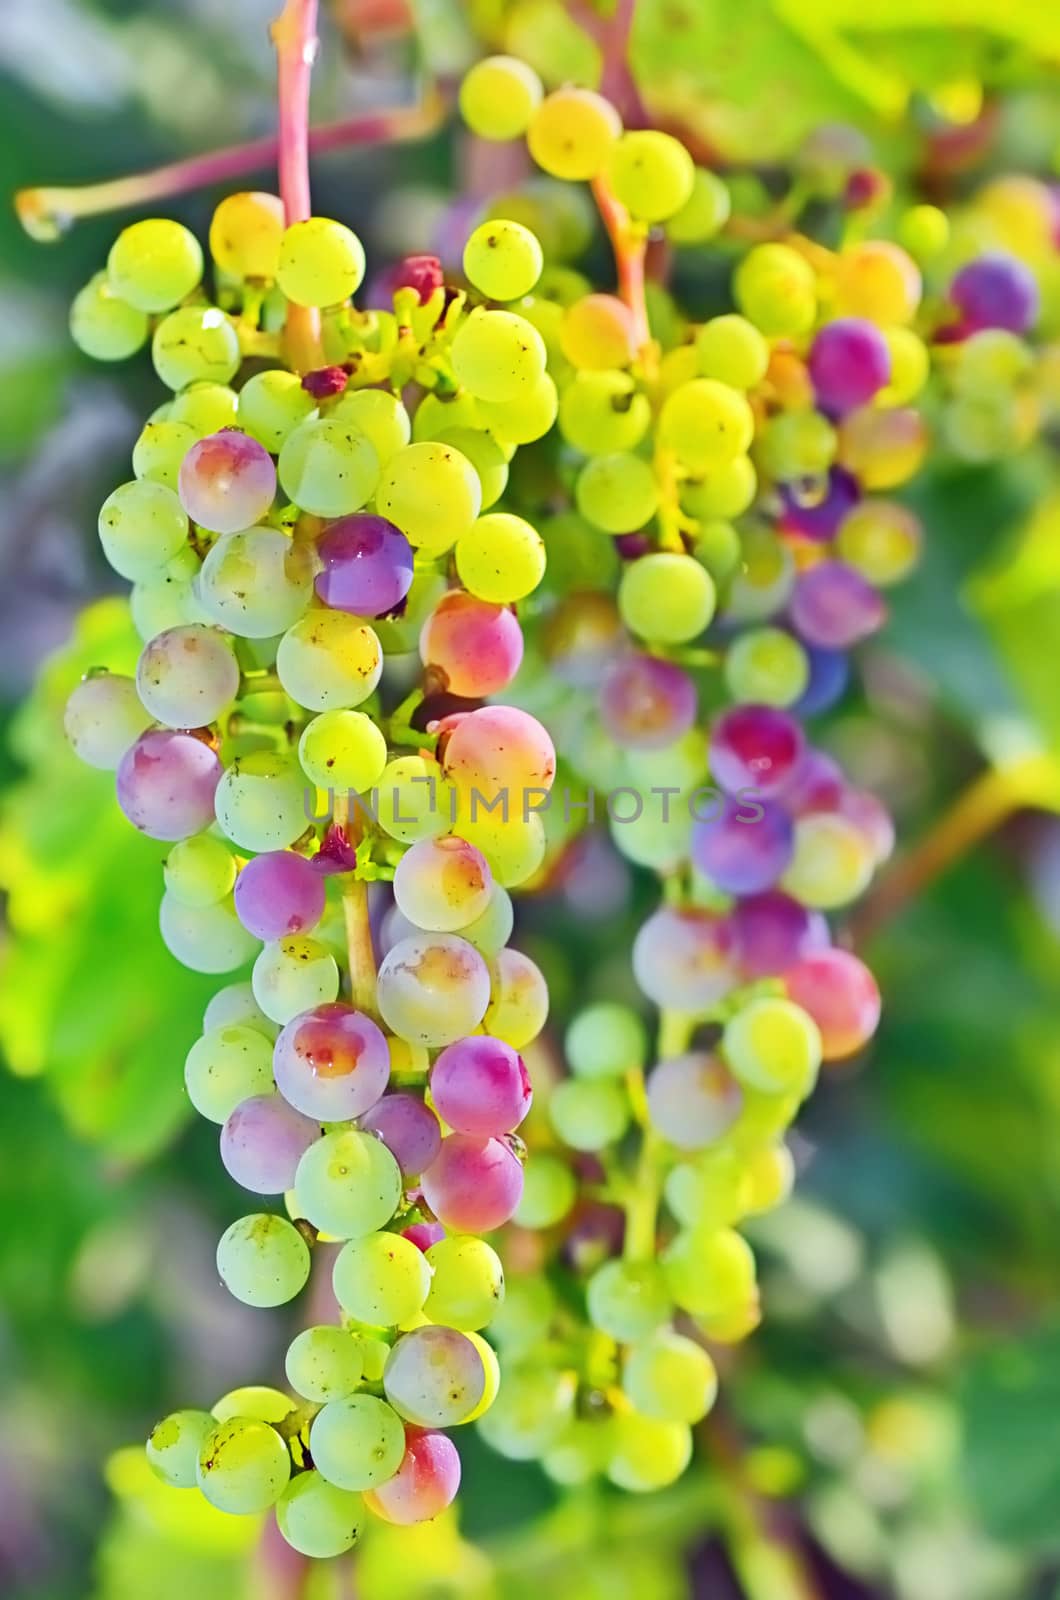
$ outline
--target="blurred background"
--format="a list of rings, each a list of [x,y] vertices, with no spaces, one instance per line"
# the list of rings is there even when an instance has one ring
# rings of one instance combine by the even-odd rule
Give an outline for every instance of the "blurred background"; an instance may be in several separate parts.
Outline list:
[[[757,1226],[766,1320],[724,1374],[724,1403],[692,1471],[673,1491],[643,1499],[557,1487],[466,1437],[460,1515],[421,1531],[376,1529],[345,1592],[365,1597],[522,1596],[737,1600],[1060,1600],[1060,824],[1048,810],[1022,810],[941,873],[917,873],[902,903],[878,905],[863,950],[885,990],[884,1025],[867,1058],[828,1075],[797,1126],[797,1198]],[[234,1383],[280,1377],[284,1317],[238,1306],[216,1282],[214,1240],[236,1211],[206,1123],[190,1123],[179,1070],[214,984],[175,965],[157,935],[157,847],[132,833],[114,808],[109,777],[78,765],[61,738],[61,705],[79,674],[99,658],[127,671],[137,647],[95,540],[95,517],[158,393],[145,359],[114,373],[81,359],[66,337],[68,301],[106,256],[116,220],[86,220],[50,247],[28,239],[6,205],[0,215],[0,1149],[0,1594],[15,1600],[116,1600],[289,1595],[251,1550],[259,1529],[160,1497],[138,1445],[157,1416],[179,1404],[205,1404]],[[632,57],[643,98],[734,181],[745,210],[768,202],[772,178],[819,124],[852,123],[905,194],[947,205],[985,174],[1025,171],[1055,180],[1060,143],[1060,16],[1033,1],[921,0],[870,8],[844,0],[640,0]],[[822,741],[893,808],[902,840],[960,838],[951,810],[992,762],[1060,747],[1060,486],[1049,432],[1016,461],[929,469],[915,492],[928,550]],[[0,41],[1,187],[102,179],[270,130],[274,71],[261,0],[5,0]],[[527,55],[550,82],[594,78],[593,7],[550,0],[335,0],[313,88],[316,120],[414,100],[424,65],[444,83],[485,44]],[[409,249],[438,249],[483,196],[512,179],[445,127],[415,145],[337,153],[314,163],[316,209],[354,224],[376,266]],[[625,982],[625,953],[652,890],[592,836],[593,892],[568,873],[561,889],[523,903],[518,940],[547,970],[558,1025],[577,1001]],[[725,287],[709,250],[682,259],[676,291],[697,315],[708,314]],[[203,237],[216,191],[165,205]],[[799,1550],[806,1585],[795,1590],[769,1557],[778,1544]],[[339,1594],[323,1566],[304,1593]]]

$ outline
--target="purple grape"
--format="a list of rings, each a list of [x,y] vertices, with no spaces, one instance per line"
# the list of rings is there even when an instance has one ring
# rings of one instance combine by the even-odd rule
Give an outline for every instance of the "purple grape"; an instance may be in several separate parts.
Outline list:
[[[871,321],[857,317],[844,317],[827,324],[817,333],[810,351],[808,366],[818,405],[825,412],[838,415],[868,403],[890,381],[891,369],[890,350],[882,333]]]
[[[305,858],[287,850],[278,850],[250,859],[239,875],[235,886],[234,899],[237,915],[245,928],[261,941],[272,941],[311,930],[319,921],[325,909],[326,891],[324,878]]]
[[[276,1041],[273,1065],[278,1090],[294,1108],[323,1122],[343,1121],[364,1116],[385,1092],[390,1076],[390,1059],[385,1037],[373,1021],[347,1004],[336,1002],[321,1005],[292,1019],[284,1028]]]
[[[860,487],[854,475],[837,466],[829,473],[823,494],[809,495],[797,484],[781,484],[780,489],[782,508],[779,524],[781,531],[820,542],[832,542],[842,522],[861,498]]]
[[[405,1177],[417,1177],[433,1162],[439,1151],[442,1137],[437,1116],[421,1099],[411,1093],[386,1094],[360,1118],[359,1125],[362,1130],[376,1135],[390,1150]]]
[[[440,1117],[457,1132],[484,1137],[500,1135],[513,1131],[528,1113],[532,1099],[530,1079],[521,1055],[501,1040],[482,1035],[461,1039],[444,1049],[435,1061],[430,1078],[431,1095]]]
[[[316,594],[326,605],[358,616],[373,617],[389,613],[404,600],[411,586],[413,573],[413,552],[405,535],[384,517],[358,512],[334,522],[320,541],[318,551],[324,568],[316,577]]]
[[[790,618],[799,635],[809,644],[834,649],[846,649],[875,633],[886,619],[886,607],[877,590],[854,568],[841,561],[826,560],[799,575],[789,605]]]
[[[792,816],[798,817],[813,812],[839,810],[845,787],[844,775],[838,763],[824,751],[807,747],[782,795],[783,803]]]
[[[614,662],[605,673],[600,694],[600,712],[605,728],[617,743],[636,749],[654,749],[666,747],[681,737],[694,723],[697,706],[696,689],[690,677],[674,663],[644,654],[629,654]]]
[[[779,975],[806,956],[829,947],[830,938],[827,920],[821,912],[809,909],[780,891],[773,890],[741,900],[731,911],[730,921],[734,937],[736,960],[747,979]]]
[[[962,314],[962,332],[969,334],[988,328],[1004,329],[1016,334],[1025,333],[1037,319],[1039,311],[1039,290],[1034,274],[1021,260],[1002,252],[989,252],[964,266],[953,279],[950,289],[950,299]]]
[[[294,1110],[280,1094],[271,1093],[244,1100],[232,1111],[222,1127],[220,1138],[221,1159],[229,1175],[244,1188],[260,1194],[281,1194],[293,1187],[299,1160],[320,1135],[320,1125]]]
[[[175,842],[199,832],[214,820],[214,796],[222,771],[221,760],[211,746],[189,733],[152,728],[141,735],[126,752],[117,768],[116,785],[118,804],[128,820],[148,837]]]
[[[694,865],[725,893],[739,895],[756,893],[772,886],[788,866],[793,852],[793,824],[789,813],[777,802],[742,802],[726,796],[723,812],[717,818],[698,822],[694,825],[691,842],[691,853]]]
[[[819,714],[829,709],[841,699],[849,680],[849,660],[842,651],[822,649],[811,645],[806,646],[810,670],[809,684],[792,709],[797,716],[806,717]]]
[[[736,707],[722,714],[713,726],[709,752],[711,773],[727,793],[738,795],[743,791],[753,791],[756,799],[778,795],[789,780],[803,754],[804,736],[796,720],[785,711],[768,706],[748,705]]]

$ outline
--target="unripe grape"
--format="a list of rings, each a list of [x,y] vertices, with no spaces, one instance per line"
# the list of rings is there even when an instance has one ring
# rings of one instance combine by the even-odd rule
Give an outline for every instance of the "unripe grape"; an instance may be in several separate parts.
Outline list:
[[[529,293],[540,276],[543,265],[543,256],[540,243],[531,231],[517,222],[497,219],[482,224],[472,232],[464,249],[463,262],[465,274],[474,287],[489,298],[502,301],[515,300]]]
[[[286,229],[281,240],[276,274],[279,285],[287,299],[300,306],[325,307],[339,305],[353,295],[363,280],[365,269],[364,249],[356,234],[339,222],[320,216],[293,223]]]
[[[649,129],[623,133],[609,151],[606,168],[608,179],[617,198],[637,218],[651,223],[667,220],[680,211],[693,195],[695,184],[695,168],[691,157],[680,142],[668,134]]]
[[[536,163],[553,176],[570,181],[586,181],[596,176],[604,166],[615,142],[621,133],[621,120],[615,107],[600,95],[585,88],[564,87],[548,95],[532,114],[527,132],[528,148]]]
[[[544,92],[539,76],[528,64],[512,56],[496,55],[485,58],[472,66],[461,83],[459,94],[460,111],[468,127],[481,138],[493,141],[504,141],[519,138],[525,133],[534,112],[542,101]]]
[[[195,236],[179,223],[166,219],[146,219],[124,228],[111,248],[107,268],[109,282],[115,293],[128,304],[146,313],[164,312],[176,305],[196,288],[202,277],[203,255]]]
[[[209,232],[210,253],[220,269],[238,279],[272,280],[277,274],[280,246],[284,230],[284,207],[279,197],[265,192],[254,191],[233,193],[222,199],[212,215]]]

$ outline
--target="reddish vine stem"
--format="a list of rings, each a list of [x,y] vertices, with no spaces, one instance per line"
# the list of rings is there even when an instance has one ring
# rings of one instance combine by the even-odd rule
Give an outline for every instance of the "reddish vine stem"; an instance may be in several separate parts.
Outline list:
[[[308,124],[310,77],[317,50],[317,0],[286,0],[283,11],[270,29],[278,63],[278,167],[280,192],[287,226],[307,220],[311,214],[309,169]],[[292,367],[302,372],[324,364],[320,340],[321,321],[318,309],[288,303],[284,339]]]
[[[601,174],[593,180],[592,189],[603,223],[610,240],[615,260],[619,295],[630,311],[633,319],[633,335],[636,348],[641,351],[651,342],[645,298],[645,261],[647,241],[642,231],[635,228],[626,209],[615,196],[605,178]]]

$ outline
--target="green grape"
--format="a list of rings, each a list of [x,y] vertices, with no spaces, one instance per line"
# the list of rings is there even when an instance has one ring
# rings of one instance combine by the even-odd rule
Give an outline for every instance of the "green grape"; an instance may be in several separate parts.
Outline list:
[[[747,1213],[750,1191],[750,1184],[745,1160],[733,1149],[718,1148],[702,1153],[695,1161],[683,1161],[671,1168],[665,1179],[664,1192],[668,1208],[684,1227],[716,1227],[730,1224]]]
[[[405,1454],[405,1431],[398,1414],[386,1401],[367,1394],[355,1394],[326,1404],[313,1420],[310,1432],[310,1449],[316,1468],[329,1483],[346,1490],[366,1490],[385,1482],[397,1471]]]
[[[898,327],[885,330],[884,335],[890,356],[891,370],[889,382],[875,397],[877,405],[896,406],[904,405],[920,393],[929,379],[931,371],[931,355],[922,338],[908,328]],[[967,342],[957,348],[967,348]]]
[[[685,643],[697,638],[709,624],[714,614],[716,599],[714,583],[706,569],[691,556],[660,551],[647,554],[626,566],[619,587],[618,599],[620,615],[628,628],[642,638],[665,644]]]
[[[717,1395],[717,1373],[709,1356],[697,1343],[670,1330],[661,1330],[633,1346],[628,1353],[623,1367],[622,1384],[624,1392],[639,1415],[663,1422],[692,1424],[702,1419],[712,1407]]]
[[[432,1285],[431,1269],[422,1251],[411,1241],[395,1234],[375,1233],[350,1240],[338,1255],[333,1270],[333,1286],[338,1303],[357,1322],[384,1327],[403,1325],[413,1320],[423,1309]]]
[[[321,1559],[336,1557],[353,1548],[359,1537],[364,1514],[363,1501],[358,1493],[338,1487],[328,1482],[317,1469],[300,1473],[290,1482],[276,1505],[276,1522],[282,1537],[293,1549],[310,1558]]]
[[[439,393],[432,391],[422,397],[412,419],[412,437],[415,442],[439,441],[445,432],[456,428],[478,430],[483,427],[478,400],[465,390]]]
[[[714,519],[729,519],[740,515],[752,505],[758,488],[757,474],[750,457],[741,454],[702,477],[686,481],[681,488],[681,502],[683,507],[701,522],[708,522]]]
[[[651,409],[646,396],[638,390],[634,379],[625,371],[580,371],[565,388],[560,400],[558,419],[560,431],[570,445],[587,455],[601,455],[635,449],[647,432],[651,422]]]
[[[489,959],[493,959],[506,944],[511,935],[514,924],[514,911],[510,895],[503,887],[495,883],[492,888],[490,900],[484,912],[471,923],[460,929],[460,936]]]
[[[492,1407],[477,1423],[480,1434],[493,1449],[509,1459],[524,1461],[538,1458],[555,1445],[572,1418],[576,1389],[575,1374],[535,1364],[506,1370],[500,1392]]]
[[[347,1397],[358,1388],[364,1375],[364,1357],[361,1340],[354,1334],[333,1325],[319,1325],[306,1328],[295,1337],[288,1349],[285,1362],[286,1376],[292,1388],[307,1400],[323,1403]]]
[[[497,502],[507,486],[509,471],[505,454],[495,438],[487,431],[466,427],[456,427],[439,431],[437,442],[450,446],[464,456],[473,466],[479,478],[481,490],[481,509],[486,510]]]
[[[950,223],[945,213],[937,207],[929,204],[918,204],[905,211],[898,220],[897,237],[900,244],[921,262],[932,260],[944,251],[949,241],[950,233]]]
[[[298,1200],[309,1221],[319,1229],[342,1239],[358,1238],[383,1228],[393,1215],[401,1198],[401,1172],[387,1147],[370,1135],[351,1129],[329,1133],[312,1145],[299,1162],[295,1185]]]
[[[477,309],[459,326],[451,351],[453,369],[459,383],[478,399],[494,402],[512,401],[540,377],[546,367],[546,348],[540,334],[526,319],[510,311]]]
[[[238,425],[238,397],[233,389],[226,384],[206,381],[196,383],[174,396],[170,408],[170,419],[191,427],[198,438]]]
[[[455,565],[463,587],[479,599],[502,605],[512,604],[532,593],[543,577],[546,564],[545,546],[538,532],[522,518],[506,512],[492,512],[480,517],[457,541],[455,548]]]
[[[696,535],[693,554],[706,568],[717,584],[729,577],[740,561],[741,551],[740,535],[730,522],[716,519],[704,524]]]
[[[198,597],[209,618],[240,638],[269,639],[289,628],[305,610],[312,594],[313,574],[311,550],[278,529],[259,527],[226,535],[214,544],[203,563],[198,585]]]
[[[817,1025],[806,1011],[789,1000],[765,997],[748,1002],[726,1023],[723,1035],[723,1049],[731,1071],[741,1084],[766,1093],[808,1095],[815,1083],[822,1059],[822,1043]]]
[[[626,1411],[615,1418],[612,1433],[612,1446],[607,1471],[608,1476],[617,1486],[632,1492],[652,1492],[675,1482],[686,1469],[692,1455],[692,1435],[686,1424],[661,1421]]]
[[[587,1290],[587,1310],[592,1324],[620,1342],[631,1342],[645,1337],[670,1317],[672,1304],[663,1272],[655,1262],[637,1262],[611,1260],[598,1267],[590,1279]]]
[[[806,259],[789,246],[777,243],[755,245],[737,266],[733,283],[733,293],[740,311],[768,337],[793,336],[807,332],[813,324],[817,307],[816,279],[812,268]]]
[[[204,1032],[230,1027],[247,1027],[266,1036],[270,1040],[275,1038],[279,1030],[261,1011],[253,997],[252,987],[249,981],[229,984],[216,992],[207,1005],[203,1019]],[[248,1098],[250,1094],[244,1094],[239,1098]],[[249,1093],[261,1092],[255,1089]]]
[[[406,755],[389,761],[379,778],[376,793],[376,809],[379,826],[391,837],[406,843],[414,843],[422,839],[438,837],[451,831],[451,803],[455,798],[455,793],[438,763],[430,756]]]
[[[173,627],[208,620],[196,596],[194,581],[201,568],[200,559],[190,545],[184,545],[173,558],[146,578],[133,583],[129,597],[132,620],[141,639],[147,642]]]
[[[70,331],[74,342],[80,350],[96,360],[115,361],[127,359],[146,343],[149,327],[147,315],[140,309],[122,299],[112,286],[105,272],[99,272],[76,295],[70,310]]]
[[[471,462],[450,445],[424,440],[397,451],[384,468],[376,494],[377,512],[391,520],[426,557],[442,555],[472,526],[483,501],[479,477]]]
[[[553,613],[551,625],[546,625],[546,640],[552,628],[561,641],[568,629],[577,637],[583,625],[593,633],[595,626],[601,626],[615,640],[619,631],[617,614],[607,592],[617,576],[620,564],[618,555],[610,541],[601,541],[598,529],[592,527],[574,510],[540,520],[539,529],[546,547],[547,565],[543,586],[561,602]]]
[[[651,223],[662,222],[676,215],[692,199],[695,188],[695,166],[685,147],[676,139],[665,133],[653,130],[638,130],[625,133],[612,145],[608,154],[606,171],[611,186],[617,198],[636,219]]]
[[[588,522],[610,534],[620,534],[637,530],[648,523],[658,508],[659,496],[658,484],[650,463],[631,453],[618,452],[592,457],[583,467],[577,479],[575,497],[579,512]]]
[[[837,813],[817,813],[797,818],[794,830],[794,854],[779,886],[793,897],[814,909],[831,910],[847,905],[864,891],[871,880],[876,863],[870,842],[854,823]]]
[[[239,369],[241,358],[238,335],[226,315],[215,307],[187,306],[171,312],[156,327],[152,340],[152,358],[159,379],[171,389],[179,390],[197,381],[227,384]]]
[[[531,156],[542,169],[554,177],[577,182],[591,180],[602,170],[621,131],[621,120],[615,107],[603,97],[588,89],[566,86],[551,93],[534,109],[527,130],[527,141]]]
[[[533,382],[525,386],[511,399],[501,402],[479,401],[479,409],[484,425],[488,427],[496,440],[501,441],[511,450],[516,446],[533,442],[546,434],[555,422],[559,404],[557,386],[548,372],[542,372]]]
[[[255,962],[252,973],[252,984],[255,997],[260,1007],[271,1020],[284,1025],[302,1012],[337,1000],[340,979],[337,963],[330,950],[317,939],[294,936],[264,944]]]
[[[746,1210],[748,1215],[755,1215],[777,1208],[789,1198],[795,1183],[795,1166],[793,1157],[787,1146],[781,1143],[764,1147],[752,1153],[747,1162],[748,1197]]]
[[[610,820],[610,834],[615,847],[626,859],[659,872],[667,873],[676,870],[687,857],[691,840],[693,820],[688,806],[689,794],[683,793],[672,797],[676,806],[676,815],[649,804],[640,815],[627,820],[615,817]]]
[[[196,1410],[182,1410],[171,1414],[157,1423],[147,1441],[146,1452],[148,1461],[156,1476],[173,1488],[195,1488],[197,1466],[200,1450],[205,1437],[214,1428],[214,1418],[207,1412]]]
[[[745,318],[734,314],[714,317],[700,328],[696,338],[696,350],[700,373],[705,377],[719,380],[738,390],[752,390],[765,376],[769,362],[769,346],[758,328]]]
[[[176,491],[180,467],[187,452],[196,441],[197,435],[187,424],[168,419],[147,423],[138,438],[132,452],[132,465],[135,477],[161,483]]]
[[[222,775],[215,797],[216,816],[222,831],[240,848],[256,853],[286,848],[305,831],[307,823],[305,781],[298,767],[289,757],[269,751],[259,750],[235,759]]]
[[[724,1316],[755,1297],[755,1263],[751,1248],[741,1235],[730,1229],[705,1230],[687,1229],[678,1233],[662,1253],[662,1268],[670,1294],[681,1309],[706,1318]]]
[[[277,468],[279,481],[284,491],[296,505],[316,516],[335,518],[360,510],[374,493],[379,483],[380,465],[374,446],[356,424],[342,418],[309,416],[289,434],[280,451]]]
[[[869,498],[856,505],[844,518],[836,537],[836,553],[877,587],[885,587],[903,579],[917,562],[922,542],[922,526],[913,512],[896,502]]]
[[[565,1056],[572,1072],[582,1078],[623,1078],[629,1071],[644,1067],[647,1057],[647,1032],[642,1019],[630,1008],[616,1002],[598,1002],[576,1013],[567,1029],[564,1041]]]
[[[755,453],[762,470],[777,481],[813,480],[823,476],[834,462],[837,448],[837,435],[831,423],[819,412],[808,410],[782,413],[768,420],[763,431],[755,439]]]
[[[726,653],[723,670],[727,689],[735,702],[791,707],[802,696],[809,682],[809,660],[806,650],[798,640],[782,628],[764,627],[750,630],[733,640]]]
[[[790,596],[795,580],[795,562],[791,549],[768,528],[751,527],[741,536],[741,564],[731,578],[725,604],[726,619],[746,622],[760,621],[776,613]]]
[[[461,83],[459,94],[460,112],[467,126],[482,139],[504,141],[519,138],[525,133],[533,114],[543,99],[543,87],[532,67],[512,56],[497,55],[488,57],[474,64]]]
[[[547,1475],[555,1482],[565,1487],[576,1487],[587,1483],[605,1469],[611,1430],[607,1420],[596,1418],[575,1418],[543,1457],[542,1465]]]
[[[235,885],[236,864],[231,852],[222,840],[206,833],[175,843],[164,863],[163,873],[166,890],[182,903],[192,906],[208,906],[225,898]]]
[[[170,952],[181,964],[193,971],[214,974],[230,972],[248,962],[256,952],[258,941],[244,929],[237,916],[231,896],[208,905],[189,905],[167,892],[162,897],[159,910],[159,926],[163,941]]]
[[[432,1245],[426,1253],[426,1262],[433,1275],[423,1311],[432,1321],[467,1332],[477,1331],[488,1324],[504,1298],[504,1272],[496,1252],[483,1240],[472,1236],[451,1235]]]
[[[523,1193],[514,1220],[520,1226],[533,1229],[550,1228],[569,1214],[577,1198],[577,1182],[569,1166],[557,1157],[546,1154],[536,1153],[525,1169]]]
[[[99,536],[107,561],[122,577],[134,581],[155,576],[184,548],[188,532],[188,519],[175,492],[164,485],[146,480],[136,480],[117,487],[106,499],[99,515]]]
[[[559,1138],[571,1148],[582,1151],[599,1151],[621,1139],[630,1122],[630,1109],[624,1088],[616,1082],[605,1080],[570,1079],[562,1082],[553,1090],[548,1107],[551,1122]]]
[[[251,1097],[269,1092],[273,1089],[271,1040],[251,1026],[233,1023],[210,1027],[191,1047],[185,1062],[184,1077],[189,1099],[199,1114],[216,1123],[223,1123],[238,1104]]]
[[[211,1409],[211,1415],[216,1422],[224,1422],[236,1418],[246,1418],[275,1425],[282,1423],[296,1407],[290,1396],[277,1389],[264,1385],[245,1385],[228,1392],[219,1399]]]
[[[497,1309],[490,1327],[491,1337],[501,1348],[506,1360],[513,1361],[530,1352],[548,1336],[556,1308],[554,1291],[545,1279],[537,1276],[527,1276],[507,1280],[504,1301]]]
[[[381,466],[385,465],[396,452],[410,442],[411,422],[407,411],[398,396],[379,389],[347,389],[328,414],[332,419],[348,424],[363,434],[370,442]]]
[[[142,312],[155,313],[168,311],[193,291],[202,279],[203,253],[195,236],[179,223],[166,219],[147,219],[128,226],[117,237],[108,256],[107,270],[110,287],[122,299]]]
[[[321,788],[361,793],[370,790],[379,782],[387,763],[387,746],[383,734],[367,714],[355,710],[339,709],[322,712],[307,724],[301,735],[298,748],[299,760],[310,782]]]
[[[280,1435],[269,1424],[248,1418],[234,1417],[213,1427],[202,1442],[197,1465],[197,1485],[211,1505],[229,1514],[250,1515],[264,1512],[278,1500],[289,1480],[291,1463],[287,1447]]]
[[[658,437],[663,447],[674,451],[681,463],[692,471],[709,472],[725,465],[748,450],[754,434],[754,416],[744,394],[714,379],[700,378],[678,387],[664,400],[659,418]]]
[[[276,275],[279,286],[286,298],[297,305],[311,307],[328,307],[341,304],[353,295],[363,280],[366,266],[363,247],[357,235],[341,223],[324,217],[311,217],[288,226],[282,237]]]
[[[313,398],[304,388],[297,374],[280,368],[253,374],[238,393],[238,425],[273,454],[278,454],[289,437],[299,425],[313,414],[316,408]]]
[[[725,225],[731,212],[731,200],[728,188],[720,178],[705,169],[696,167],[691,194],[681,209],[667,220],[666,235],[671,242],[678,245],[698,244],[714,237]]]
[[[285,1304],[301,1291],[310,1275],[310,1253],[304,1238],[291,1222],[274,1214],[260,1213],[241,1218],[230,1226],[222,1236],[217,1249],[217,1267],[222,1280],[235,1298],[248,1305],[264,1308]]]
[[[500,219],[493,219],[483,223],[472,232],[464,249],[463,264],[465,274],[472,285],[488,298],[501,301],[512,301],[529,293],[540,276],[544,262],[540,243],[532,232],[517,222]]]
[[[277,648],[275,669],[286,693],[299,704],[313,711],[348,709],[362,703],[376,688],[383,670],[383,654],[375,630],[345,612],[318,608],[309,611],[285,633]]]

